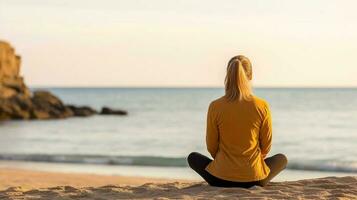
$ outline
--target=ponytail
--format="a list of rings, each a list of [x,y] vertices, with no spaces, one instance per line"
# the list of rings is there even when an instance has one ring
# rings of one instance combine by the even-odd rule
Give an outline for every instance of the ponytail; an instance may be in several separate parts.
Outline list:
[[[251,64],[248,58],[244,57],[246,56],[236,56],[231,59],[228,64],[227,69],[227,74],[225,80],[225,96],[229,101],[233,101],[237,99],[240,101],[245,100],[250,100],[252,96],[252,91],[250,81],[252,78],[252,69]]]

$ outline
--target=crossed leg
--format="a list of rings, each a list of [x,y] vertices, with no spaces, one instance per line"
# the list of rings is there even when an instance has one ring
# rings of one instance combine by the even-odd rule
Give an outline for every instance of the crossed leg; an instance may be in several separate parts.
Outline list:
[[[208,184],[212,186],[225,187],[241,187],[248,188],[257,185],[264,186],[268,183],[286,167],[287,163],[287,159],[285,155],[281,154],[277,154],[271,157],[266,158],[265,161],[269,168],[270,168],[270,172],[267,178],[259,181],[247,182],[234,182],[221,179],[212,175],[205,170],[206,166],[213,160],[201,154],[196,152],[191,152],[187,159],[189,166],[201,176]]]

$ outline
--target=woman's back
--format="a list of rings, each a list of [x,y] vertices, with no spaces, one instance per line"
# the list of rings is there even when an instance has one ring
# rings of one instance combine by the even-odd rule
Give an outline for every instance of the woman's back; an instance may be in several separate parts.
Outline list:
[[[224,96],[210,103],[207,122],[207,136],[206,140],[208,150],[214,159],[207,167],[206,170],[217,177],[227,180],[244,182],[260,180],[264,179],[269,173],[269,169],[264,162],[264,158],[269,151],[271,144],[272,133],[271,128],[271,119],[268,105],[265,101],[257,97],[252,97],[250,101],[245,100],[241,101],[228,101]]]
[[[207,129],[206,138],[207,148],[213,159],[213,160],[199,153],[195,152],[190,153],[187,159],[189,166],[211,185],[223,187],[250,187],[256,185],[264,186],[287,166],[287,159],[285,155],[279,154],[266,158],[271,148],[272,134],[271,116],[268,104],[263,100],[253,95],[250,82],[253,76],[252,69],[252,65],[249,59],[241,54],[230,59],[227,66],[227,72],[225,80],[225,95],[211,103],[208,110],[207,119]]]

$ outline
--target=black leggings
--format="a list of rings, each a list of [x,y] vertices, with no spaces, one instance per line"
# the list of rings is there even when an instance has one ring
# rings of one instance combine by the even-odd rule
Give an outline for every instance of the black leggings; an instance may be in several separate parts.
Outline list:
[[[255,185],[264,186],[274,177],[285,168],[287,164],[287,160],[286,156],[282,154],[278,154],[271,157],[265,159],[266,163],[270,169],[270,173],[269,173],[268,177],[262,180],[250,182],[235,182],[221,179],[212,175],[205,170],[206,166],[213,160],[201,154],[196,152],[192,152],[187,159],[189,166],[201,176],[209,185],[219,187],[236,187],[249,188]]]

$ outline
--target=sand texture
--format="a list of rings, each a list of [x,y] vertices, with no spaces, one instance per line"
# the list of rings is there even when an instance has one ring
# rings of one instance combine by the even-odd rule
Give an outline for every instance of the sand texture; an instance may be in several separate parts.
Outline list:
[[[4,175],[4,171],[2,168],[0,176],[2,182],[0,186],[4,188],[6,183],[11,186],[17,183],[13,181],[14,177],[18,177],[17,182],[18,186],[12,186],[6,189],[0,190],[0,199],[52,199],[57,200],[62,199],[66,200],[75,199],[101,200],[108,199],[357,199],[357,177],[350,176],[344,177],[330,177],[287,182],[274,182],[263,188],[257,186],[249,189],[235,188],[222,188],[212,187],[202,182],[178,181],[172,182],[162,179],[147,179],[131,177],[109,176],[103,176],[79,174],[68,174],[41,172],[35,172],[19,170],[13,170],[12,178],[2,179],[10,174]],[[23,178],[22,175],[27,175],[27,178]],[[141,185],[142,182],[150,182]],[[60,184],[54,187],[53,184]],[[7,172],[12,170],[5,170]]]

